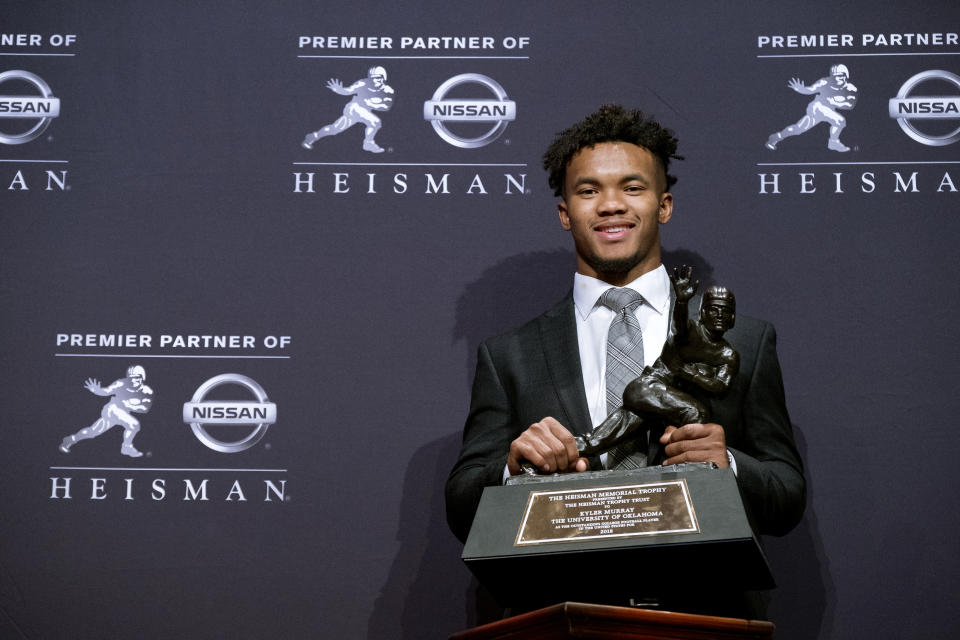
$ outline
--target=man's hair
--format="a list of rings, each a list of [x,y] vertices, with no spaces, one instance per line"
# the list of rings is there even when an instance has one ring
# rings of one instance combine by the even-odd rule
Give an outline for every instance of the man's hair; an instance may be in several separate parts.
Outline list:
[[[562,196],[567,165],[573,156],[582,149],[606,142],[627,142],[647,149],[657,158],[666,178],[667,191],[676,182],[676,178],[668,173],[670,159],[684,159],[676,153],[678,142],[672,131],[662,126],[639,110],[628,110],[619,105],[607,104],[594,113],[558,134],[543,156],[543,165],[549,174],[549,184],[556,196]]]

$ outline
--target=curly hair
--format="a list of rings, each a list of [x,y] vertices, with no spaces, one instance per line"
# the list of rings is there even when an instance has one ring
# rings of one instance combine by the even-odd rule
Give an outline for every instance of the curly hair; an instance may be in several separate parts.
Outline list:
[[[543,156],[543,165],[549,176],[549,184],[556,195],[562,197],[567,165],[573,156],[582,149],[606,142],[627,142],[648,149],[658,160],[665,175],[667,191],[676,182],[676,178],[668,173],[670,159],[684,159],[676,153],[678,141],[670,129],[665,128],[639,110],[628,110],[619,105],[609,104],[602,106],[594,113],[558,134]]]

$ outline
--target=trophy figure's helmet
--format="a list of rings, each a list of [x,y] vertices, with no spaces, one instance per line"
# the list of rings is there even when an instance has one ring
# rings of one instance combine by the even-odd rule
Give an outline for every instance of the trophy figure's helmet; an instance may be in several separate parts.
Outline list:
[[[849,71],[847,67],[843,64],[838,64],[830,67],[830,76],[843,76],[843,81],[849,80]]]
[[[385,82],[387,79],[387,73],[385,68],[381,66],[373,66],[368,71],[368,77],[372,78],[379,77]]]
[[[733,292],[722,286],[710,286],[701,298],[700,321],[703,325],[723,333],[734,326],[736,318],[736,301]]]
[[[146,375],[145,370],[142,366],[135,365],[128,368],[126,372],[127,377],[133,377],[137,376],[144,380],[146,379]]]

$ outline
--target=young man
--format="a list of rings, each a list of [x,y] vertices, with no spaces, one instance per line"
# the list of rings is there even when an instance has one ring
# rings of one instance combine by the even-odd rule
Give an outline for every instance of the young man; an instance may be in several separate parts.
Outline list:
[[[612,465],[608,459],[581,457],[574,438],[587,433],[608,415],[606,340],[617,313],[600,302],[613,287],[632,289],[643,301],[629,308],[643,337],[636,352],[640,367],[653,364],[665,344],[672,307],[670,279],[660,261],[659,226],[671,220],[674,200],[668,189],[676,181],[668,172],[670,159],[678,158],[673,134],[639,112],[608,105],[558,135],[543,159],[557,197],[560,225],[572,235],[577,258],[573,291],[563,301],[526,325],[484,342],[479,348],[476,375],[460,455],[446,483],[447,515],[451,529],[462,541],[466,538],[484,486],[500,485],[507,475],[519,474],[524,461],[546,472],[580,472]],[[722,467],[733,466],[751,520],[758,533],[783,535],[799,522],[805,504],[805,483],[785,404],[773,326],[760,320],[740,316],[725,337],[740,354],[740,367],[721,399],[708,401],[713,423],[678,425],[650,438],[654,454],[646,464],[712,461]]]

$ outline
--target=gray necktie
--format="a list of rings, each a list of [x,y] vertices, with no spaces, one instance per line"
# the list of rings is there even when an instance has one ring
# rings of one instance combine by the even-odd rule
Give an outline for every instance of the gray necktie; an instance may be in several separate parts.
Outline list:
[[[609,328],[607,343],[606,362],[606,395],[608,414],[621,407],[623,392],[628,383],[640,375],[644,367],[644,354],[641,328],[635,314],[635,310],[643,301],[642,295],[628,288],[613,288],[606,291],[600,298],[599,303],[618,313]],[[619,444],[608,452],[607,467],[611,469],[618,468],[637,468],[646,466],[646,442],[637,442],[635,437],[633,441]]]

